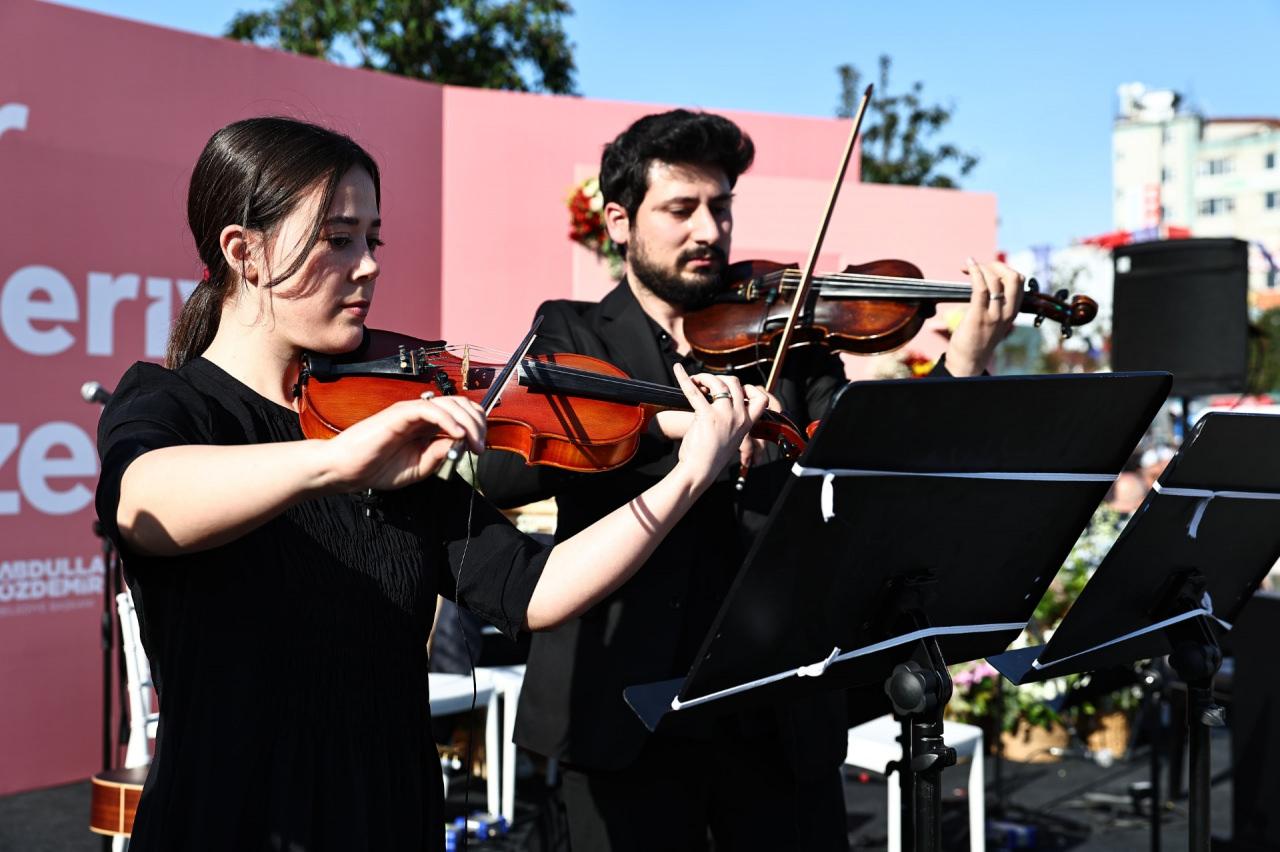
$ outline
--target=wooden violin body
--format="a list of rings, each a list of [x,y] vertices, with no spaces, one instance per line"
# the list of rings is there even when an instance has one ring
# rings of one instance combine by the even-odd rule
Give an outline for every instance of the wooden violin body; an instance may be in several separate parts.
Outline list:
[[[633,456],[647,420],[642,407],[588,398],[523,392],[517,387],[506,393],[488,418],[486,445],[519,453],[531,463],[574,470],[617,468]],[[335,374],[311,356],[299,410],[303,432],[309,437],[330,437],[397,401],[417,398],[427,391],[440,395],[463,395],[479,403],[502,365],[471,363],[464,368],[464,359],[449,351],[418,348],[393,357],[400,372],[391,374],[344,372]],[[536,361],[587,371],[606,377],[626,379],[626,374],[606,362],[580,355],[537,356]]]
[[[814,277],[814,287],[799,316],[789,348],[817,345],[858,354],[876,354],[897,349],[913,338],[936,309],[937,302],[966,302],[972,290],[967,285],[925,281],[921,269],[904,260],[881,260],[846,267],[841,273]],[[685,316],[684,332],[695,353],[708,365],[718,369],[734,369],[773,362],[791,310],[800,274],[796,265],[757,260],[737,262],[726,269],[727,290],[714,304]],[[1068,303],[1064,292],[1051,297],[1030,289],[1024,293],[1021,311],[1037,314],[1037,324],[1047,318],[1062,323],[1067,335],[1072,327],[1092,321],[1098,306],[1085,296],[1076,296]]]
[[[679,389],[633,380],[615,366],[588,356],[563,353],[522,358],[514,379],[501,392],[500,400],[488,415],[486,446],[520,453],[529,463],[577,471],[604,471],[620,467],[633,457],[652,414],[661,409],[690,409],[688,401]],[[470,359],[468,347],[451,347],[438,343],[415,346],[399,345],[393,355],[354,363],[316,355],[306,355],[298,386],[300,423],[307,438],[328,438],[397,401],[420,398],[423,393],[466,396],[478,402],[489,393],[503,365]],[[751,434],[777,443],[788,458],[796,458],[807,442],[802,432],[782,416],[768,412]]]

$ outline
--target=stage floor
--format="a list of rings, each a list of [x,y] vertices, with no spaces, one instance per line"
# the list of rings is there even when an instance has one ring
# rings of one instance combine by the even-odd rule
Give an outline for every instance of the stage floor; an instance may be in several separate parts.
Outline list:
[[[1149,848],[1147,819],[1135,816],[1127,801],[1131,782],[1147,781],[1149,771],[1144,748],[1132,763],[1118,762],[1107,770],[1080,758],[1067,758],[1056,764],[1004,764],[1005,822],[1036,825],[1039,834],[1036,848],[1096,852],[1127,852]],[[87,831],[90,786],[84,782],[0,798],[0,852],[92,852],[102,849],[101,839]],[[863,783],[855,772],[847,773],[845,789],[851,844],[855,850],[884,849],[886,828],[884,780],[874,776]],[[542,852],[557,848],[555,826],[547,825],[552,811],[534,779],[520,788],[521,810],[514,833],[501,841],[472,844],[472,848],[498,851]],[[1229,736],[1224,732],[1214,737],[1212,762],[1216,780],[1212,790],[1214,836],[1231,837],[1231,793]],[[967,805],[962,795],[947,795],[944,804],[945,850],[968,850]],[[1162,825],[1164,849],[1186,848],[1186,801],[1182,798],[1166,815]],[[986,767],[989,820],[996,819],[997,795],[994,785],[994,767],[989,761]],[[963,786],[967,768],[948,769],[943,777]],[[473,804],[481,794],[479,785],[471,791]]]

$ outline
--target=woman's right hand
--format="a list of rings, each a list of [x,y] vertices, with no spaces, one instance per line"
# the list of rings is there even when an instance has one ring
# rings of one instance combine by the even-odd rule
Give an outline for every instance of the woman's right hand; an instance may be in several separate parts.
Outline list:
[[[693,409],[693,419],[681,442],[678,455],[679,463],[692,477],[696,487],[705,487],[732,461],[739,456],[739,449],[748,433],[768,405],[769,397],[763,390],[754,386],[743,386],[735,377],[706,374],[691,376],[677,363],[674,367],[675,377]]]
[[[484,412],[475,402],[461,396],[439,396],[398,402],[361,421],[322,443],[326,475],[323,487],[326,491],[349,492],[369,489],[392,490],[423,480],[435,472],[456,440],[463,440],[472,452],[483,452],[486,427]]]

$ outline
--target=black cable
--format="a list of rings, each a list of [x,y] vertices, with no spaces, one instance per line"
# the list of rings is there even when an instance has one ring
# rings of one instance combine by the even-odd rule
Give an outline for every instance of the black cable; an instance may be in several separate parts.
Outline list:
[[[456,627],[462,639],[472,680],[472,695],[467,724],[468,736],[464,773],[463,831],[459,848],[460,852],[466,852],[469,840],[469,829],[470,809],[469,801],[472,773],[472,764],[475,733],[475,713],[478,696],[478,687],[475,664],[475,659],[461,619],[461,607],[456,605],[454,609]],[[472,534],[472,524],[475,496],[475,489],[473,485],[470,493],[467,523],[467,539],[459,564],[456,588],[460,588],[463,569]]]
[[[470,811],[469,799],[473,768],[472,760],[475,735],[475,712],[477,703],[478,687],[474,657],[461,620],[460,607],[454,607],[456,626],[462,638],[470,670],[473,690],[470,708],[468,715],[468,738],[464,768],[464,799],[463,808],[464,824],[460,848],[461,852],[466,852],[468,844]]]

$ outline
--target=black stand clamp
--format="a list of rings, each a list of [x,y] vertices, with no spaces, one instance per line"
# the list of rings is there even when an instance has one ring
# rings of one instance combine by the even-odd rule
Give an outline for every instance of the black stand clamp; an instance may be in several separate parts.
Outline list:
[[[899,773],[902,814],[902,848],[926,852],[941,852],[941,772],[956,763],[956,750],[945,745],[943,735],[943,713],[952,693],[952,682],[936,639],[930,638],[917,641],[911,660],[896,666],[884,685],[896,718],[903,727],[899,739],[903,751],[903,758],[890,764],[889,769]]]
[[[1187,684],[1186,715],[1189,761],[1188,803],[1189,849],[1195,852],[1208,852],[1211,844],[1210,825],[1210,788],[1211,784],[1210,729],[1225,726],[1225,710],[1212,700],[1212,682],[1221,665],[1222,654],[1216,637],[1203,621],[1182,622],[1172,633],[1173,650],[1169,657],[1169,664]]]

